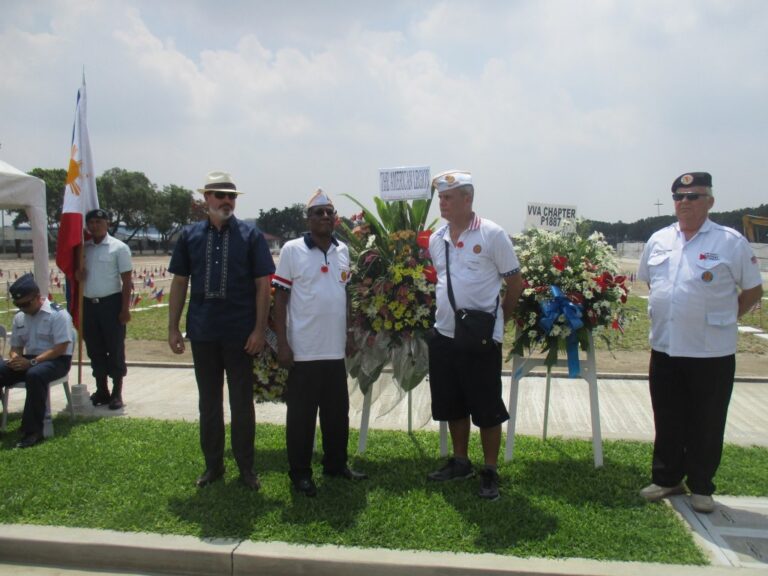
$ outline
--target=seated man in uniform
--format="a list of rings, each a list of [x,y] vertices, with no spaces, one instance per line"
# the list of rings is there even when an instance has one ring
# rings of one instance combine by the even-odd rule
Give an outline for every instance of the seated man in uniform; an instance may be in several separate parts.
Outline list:
[[[71,317],[67,311],[62,310],[42,296],[32,274],[25,274],[10,286],[10,293],[14,305],[21,310],[13,318],[10,355],[8,361],[0,360],[0,388],[22,382],[26,382],[26,397],[21,426],[22,437],[16,446],[20,448],[29,448],[43,441],[43,429],[49,383],[67,374],[70,368],[74,341],[74,334]]]

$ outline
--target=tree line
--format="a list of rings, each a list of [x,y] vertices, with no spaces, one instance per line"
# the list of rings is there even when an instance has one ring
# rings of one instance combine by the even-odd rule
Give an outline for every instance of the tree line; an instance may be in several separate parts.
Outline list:
[[[110,213],[112,223],[110,233],[114,235],[121,223],[130,232],[127,241],[149,228],[154,228],[160,236],[159,247],[150,241],[148,248],[167,250],[171,241],[184,225],[203,219],[206,214],[205,203],[201,196],[196,197],[192,190],[173,184],[158,188],[144,173],[115,167],[108,170],[96,178],[100,206]],[[641,219],[631,223],[584,220],[578,228],[588,233],[599,231],[612,246],[622,242],[646,242],[654,232],[674,222],[675,216],[659,216]],[[255,223],[262,231],[277,237],[283,241],[300,236],[306,229],[306,218],[303,204],[295,204],[282,208],[261,209]],[[55,230],[60,220],[67,173],[64,169],[34,168],[28,173],[43,180],[46,190],[48,230]],[[743,233],[742,216],[746,214],[768,217],[768,204],[762,204],[758,207],[725,212],[711,212],[710,217],[714,222],[733,228]],[[15,215],[13,222],[14,227],[28,220],[24,210],[11,210]],[[768,241],[768,231],[762,231],[759,241]],[[56,238],[50,234],[52,244]]]
[[[619,222],[615,223],[588,220],[584,223],[589,232],[597,231],[603,234],[608,242],[614,245],[623,242],[646,242],[654,232],[675,222],[676,216],[657,216],[638,220],[632,223]],[[732,228],[744,234],[742,218],[745,214],[761,216],[768,216],[768,204],[762,204],[755,208],[746,208],[738,210],[721,212],[709,212],[709,218],[714,222]],[[768,231],[758,231],[759,237],[756,241],[768,242]]]
[[[206,206],[202,196],[196,196],[193,191],[175,184],[158,187],[144,173],[115,167],[108,170],[96,178],[96,183],[100,206],[110,214],[111,220],[110,234],[114,235],[121,224],[129,231],[126,241],[131,242],[134,247],[167,250],[172,239],[185,225],[206,218]],[[296,204],[282,209],[273,208],[267,211],[261,210],[255,222],[260,229],[282,239],[298,237],[306,228],[303,204]],[[28,173],[44,181],[46,189],[46,211],[50,243],[55,244],[56,229],[61,218],[67,173],[65,169],[34,168]],[[17,227],[29,220],[24,209],[9,210],[14,215],[13,226]],[[143,233],[154,227],[160,238],[159,242],[149,241],[143,246]]]

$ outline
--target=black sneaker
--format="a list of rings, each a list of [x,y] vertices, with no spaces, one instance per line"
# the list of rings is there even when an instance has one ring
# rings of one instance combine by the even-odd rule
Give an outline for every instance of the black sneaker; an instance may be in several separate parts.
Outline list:
[[[496,500],[500,497],[499,488],[499,478],[498,473],[494,470],[486,467],[480,470],[480,488],[478,493],[481,498],[493,501]]]
[[[427,475],[428,480],[440,482],[457,479],[468,479],[475,476],[475,472],[472,466],[471,462],[463,463],[458,462],[455,458],[450,458],[444,466],[438,470],[431,472]]]

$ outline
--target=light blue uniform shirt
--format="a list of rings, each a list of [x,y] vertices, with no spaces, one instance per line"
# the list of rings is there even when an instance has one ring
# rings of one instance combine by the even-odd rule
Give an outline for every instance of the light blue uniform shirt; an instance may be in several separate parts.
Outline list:
[[[11,347],[22,348],[25,355],[38,355],[53,348],[57,344],[68,342],[67,348],[63,355],[72,355],[74,346],[74,330],[71,317],[65,309],[55,310],[50,302],[46,299],[36,314],[30,315],[20,311],[14,317],[12,326]]]
[[[84,297],[89,298],[102,298],[122,291],[121,273],[132,271],[132,265],[130,249],[125,243],[107,234],[103,240],[97,244],[91,240],[85,241],[85,265],[87,272],[86,280],[84,284]]]

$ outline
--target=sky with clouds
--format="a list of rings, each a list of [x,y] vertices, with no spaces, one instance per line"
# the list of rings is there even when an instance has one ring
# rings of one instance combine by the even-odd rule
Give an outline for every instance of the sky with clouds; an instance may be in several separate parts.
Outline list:
[[[88,122],[97,174],[114,166],[143,172],[160,187],[170,183],[198,189],[209,170],[226,170],[246,193],[237,204],[241,217],[307,200],[318,185],[329,191],[342,215],[357,211],[340,193],[349,193],[370,207],[378,189],[378,169],[399,166],[430,166],[433,173],[453,168],[472,170],[476,188],[475,210],[513,232],[521,230],[528,201],[577,205],[579,217],[624,222],[673,212],[669,188],[673,179],[685,171],[707,170],[713,174],[717,211],[765,204],[768,178],[768,3],[761,0],[708,0],[374,1],[140,0],[3,0],[0,27],[0,159],[23,169],[66,167],[77,91],[85,68],[88,96]]]

